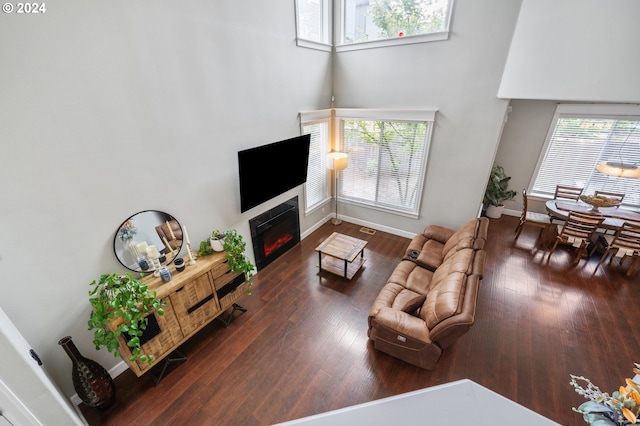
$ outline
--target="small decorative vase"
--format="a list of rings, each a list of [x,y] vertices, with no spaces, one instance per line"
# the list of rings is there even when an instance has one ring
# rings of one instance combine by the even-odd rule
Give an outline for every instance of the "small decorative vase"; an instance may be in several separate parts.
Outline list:
[[[104,409],[111,407],[115,401],[115,389],[112,378],[109,374],[100,364],[81,355],[72,340],[71,336],[66,336],[57,343],[63,348],[72,361],[72,380],[74,388],[83,403],[90,407]]]
[[[217,252],[220,252],[224,251],[223,245],[221,240],[218,240],[210,239],[210,243],[213,250]]]

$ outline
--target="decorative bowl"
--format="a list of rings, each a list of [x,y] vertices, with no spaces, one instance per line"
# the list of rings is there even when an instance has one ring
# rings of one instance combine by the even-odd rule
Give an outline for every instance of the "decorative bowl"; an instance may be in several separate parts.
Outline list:
[[[620,205],[620,200],[615,198],[598,195],[599,196],[591,195],[580,195],[580,200],[592,206],[591,210],[597,212],[599,207],[614,207]]]

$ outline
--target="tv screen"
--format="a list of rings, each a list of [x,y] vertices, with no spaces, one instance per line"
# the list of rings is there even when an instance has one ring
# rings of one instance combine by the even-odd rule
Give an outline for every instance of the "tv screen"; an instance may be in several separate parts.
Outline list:
[[[241,212],[244,212],[306,182],[310,142],[310,135],[308,134],[238,152],[239,181],[240,185]]]

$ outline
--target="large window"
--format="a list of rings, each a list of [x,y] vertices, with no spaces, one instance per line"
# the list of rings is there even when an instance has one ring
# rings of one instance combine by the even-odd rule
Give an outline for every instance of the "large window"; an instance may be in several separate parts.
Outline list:
[[[342,0],[341,17],[341,34],[339,51],[344,50],[358,49],[447,39],[451,14],[452,0]]]
[[[331,22],[330,15],[331,11],[330,6],[330,0],[296,0],[296,17],[297,43],[299,46],[319,49],[329,51],[331,50],[331,40],[330,36]]]
[[[557,184],[576,186],[584,188],[583,194],[593,194],[595,190],[599,190],[626,194],[623,205],[640,206],[640,179],[610,176],[596,171],[596,165],[601,161],[640,165],[640,108],[633,106],[591,105],[559,105],[556,111],[531,187],[531,194],[552,199]]]
[[[338,109],[336,113],[341,131],[342,149],[349,156],[347,169],[340,173],[339,186],[339,199],[379,209],[405,214],[412,217],[418,217],[430,139],[435,111],[413,111],[408,114],[370,110],[342,110]]]
[[[302,133],[311,135],[309,159],[307,174],[307,180],[304,188],[305,206],[305,213],[309,213],[322,205],[330,199],[330,193],[329,177],[327,171],[326,157],[329,150],[329,143],[330,121],[329,111],[320,111],[311,113],[301,113],[301,129]]]

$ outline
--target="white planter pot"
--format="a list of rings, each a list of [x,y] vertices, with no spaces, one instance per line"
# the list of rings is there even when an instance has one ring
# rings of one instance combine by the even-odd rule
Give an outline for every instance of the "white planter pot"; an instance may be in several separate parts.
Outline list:
[[[210,239],[210,243],[213,250],[217,252],[220,252],[224,251],[223,245],[221,240],[218,240]]]
[[[489,205],[486,210],[486,216],[489,218],[495,219],[499,219],[502,215],[504,209],[504,205],[499,206],[495,206]]]

